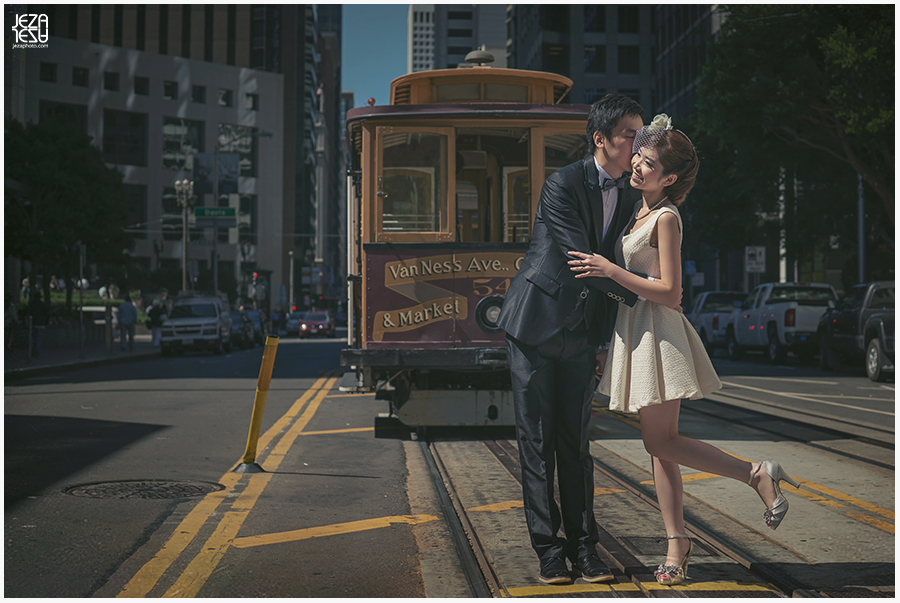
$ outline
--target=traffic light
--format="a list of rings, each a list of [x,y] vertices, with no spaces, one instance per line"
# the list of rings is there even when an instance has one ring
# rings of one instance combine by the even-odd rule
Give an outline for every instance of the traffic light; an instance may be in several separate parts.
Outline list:
[[[253,280],[253,284],[256,285],[257,283],[258,278],[258,274],[257,272],[253,272],[252,275]]]

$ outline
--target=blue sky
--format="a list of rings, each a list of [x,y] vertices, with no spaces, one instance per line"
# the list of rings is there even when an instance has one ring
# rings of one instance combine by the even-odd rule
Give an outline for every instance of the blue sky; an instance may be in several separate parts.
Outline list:
[[[353,91],[355,107],[365,106],[369,97],[375,97],[377,105],[389,105],[390,81],[406,73],[407,16],[409,4],[344,4],[342,14],[342,89]]]

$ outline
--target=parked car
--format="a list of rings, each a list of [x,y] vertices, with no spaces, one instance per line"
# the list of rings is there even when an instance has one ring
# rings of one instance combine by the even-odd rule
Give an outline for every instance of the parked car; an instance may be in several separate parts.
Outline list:
[[[286,330],[288,335],[294,335],[298,334],[299,330],[300,322],[307,312],[295,311],[289,314],[286,321]]]
[[[246,313],[253,325],[254,329],[255,342],[261,345],[265,344],[265,341],[268,334],[268,328],[261,316],[261,312],[257,310],[245,310]]]
[[[805,362],[812,361],[818,348],[817,327],[819,320],[826,310],[828,302],[836,300],[836,293],[830,285],[818,283],[766,283],[758,286],[751,291],[741,306],[730,315],[726,327],[726,350],[729,358],[736,360],[744,349],[760,349],[766,352],[769,362],[779,365],[785,361],[788,351],[793,351]]]
[[[895,332],[894,328],[895,296],[894,281],[878,281],[854,286],[836,303],[829,304],[828,309],[819,322],[818,333],[820,348],[820,368],[827,371],[837,367],[842,361],[858,362],[863,359],[868,377],[873,381],[883,381],[894,374],[894,352]]]
[[[161,350],[163,355],[168,355],[174,352],[182,353],[188,349],[207,349],[219,354],[231,349],[232,342],[231,337],[232,322],[227,297],[210,296],[188,296],[176,299],[168,316],[163,322],[161,338]]]
[[[233,345],[243,349],[247,349],[255,346],[255,330],[252,323],[245,313],[239,310],[232,310],[230,313],[232,321],[232,339]]]
[[[708,291],[700,294],[687,315],[688,319],[699,335],[708,354],[712,355],[715,348],[724,347],[726,339],[726,329],[729,315],[741,306],[747,294],[743,292],[727,291]]]
[[[308,312],[300,322],[298,334],[302,338],[309,337],[315,335],[323,335],[326,337],[335,337],[336,325],[334,319],[329,313],[323,312]]]

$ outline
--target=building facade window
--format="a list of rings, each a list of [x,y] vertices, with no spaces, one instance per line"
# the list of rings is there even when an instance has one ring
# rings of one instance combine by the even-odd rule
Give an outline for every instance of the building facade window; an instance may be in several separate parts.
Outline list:
[[[245,101],[245,109],[250,110],[257,111],[259,108],[259,94],[246,94]]]
[[[70,124],[80,132],[87,134],[87,107],[83,105],[72,104],[41,100],[39,104],[39,123],[45,123],[51,121],[55,121],[66,124]]]
[[[137,239],[147,239],[147,186],[138,184],[123,184],[123,188],[125,196],[125,204],[127,215],[127,230]]]
[[[605,14],[606,5],[589,4],[584,6],[584,32],[606,32]]]
[[[110,91],[119,91],[119,74],[116,72],[104,72],[104,89]]]
[[[243,177],[255,177],[257,173],[257,139],[255,135],[256,128],[231,124],[219,124],[218,131],[218,150],[220,154],[227,153],[237,153],[239,157],[239,175]]]
[[[135,76],[134,81],[134,90],[135,94],[147,96],[150,92],[149,91],[150,86],[148,77]]]
[[[56,83],[57,79],[57,63],[41,62],[39,68],[39,78],[41,82]]]
[[[621,33],[639,33],[640,27],[640,7],[633,5],[618,5],[618,31]]]
[[[618,69],[619,73],[636,74],[640,72],[640,46],[620,46],[618,49]]]
[[[147,165],[148,132],[147,128],[148,120],[147,114],[106,109],[103,113],[103,139],[102,148],[104,161],[111,164],[145,166]]]
[[[606,73],[606,47],[602,45],[589,46],[585,46],[584,55],[584,71],[587,73]]]
[[[178,83],[174,81],[163,81],[163,98],[170,100],[178,100]]]
[[[218,102],[219,106],[232,107],[233,103],[233,91],[226,89],[219,89],[218,96]]]
[[[589,87],[584,89],[583,104],[592,104],[601,98],[606,94],[605,88]]]
[[[206,86],[194,85],[192,87],[192,102],[202,104],[206,104]]]
[[[541,63],[543,70],[561,74],[569,73],[569,47],[558,44],[546,43],[542,45],[542,58]]]
[[[87,87],[89,82],[89,72],[88,68],[78,67],[73,67],[72,74],[72,86]]]
[[[163,169],[182,170],[192,169],[192,163],[188,160],[194,153],[203,152],[203,144],[205,132],[205,122],[173,117],[163,117],[163,158],[162,165]]]

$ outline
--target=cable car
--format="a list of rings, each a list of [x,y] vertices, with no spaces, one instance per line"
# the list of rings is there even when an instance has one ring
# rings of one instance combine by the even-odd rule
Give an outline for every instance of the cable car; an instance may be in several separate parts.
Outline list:
[[[459,425],[514,425],[514,419],[505,336],[496,324],[504,296],[526,253],[542,184],[550,173],[586,156],[589,147],[586,133],[587,105],[561,104],[573,81],[558,74],[486,66],[494,59],[481,50],[466,57],[472,66],[407,74],[391,81],[390,105],[358,107],[346,113],[352,160],[347,186],[348,292],[348,348],[341,351],[341,365],[353,369],[353,391],[377,391],[376,398],[389,401],[389,411],[383,418],[412,427]]]

